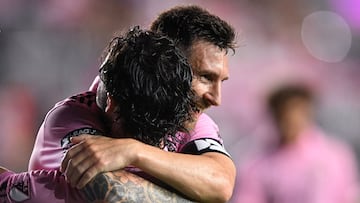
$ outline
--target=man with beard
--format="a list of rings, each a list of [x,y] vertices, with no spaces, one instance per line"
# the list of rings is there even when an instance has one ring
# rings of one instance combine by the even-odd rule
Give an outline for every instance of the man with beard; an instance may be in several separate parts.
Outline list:
[[[221,104],[221,86],[223,81],[229,78],[227,59],[227,52],[234,49],[234,31],[225,21],[203,9],[196,6],[187,6],[185,7],[176,7],[164,12],[153,22],[151,29],[156,32],[162,33],[173,39],[186,56],[193,69],[193,78],[192,87],[197,96],[196,100],[198,111],[196,122],[190,124],[190,132],[180,132],[173,136],[168,136],[162,139],[159,146],[154,146],[140,142],[136,139],[128,138],[114,139],[109,137],[84,135],[73,137],[70,141],[74,146],[69,149],[62,163],[61,171],[65,174],[68,180],[72,185],[82,189],[85,199],[89,202],[116,200],[120,200],[125,191],[136,191],[142,184],[128,184],[129,177],[127,171],[139,174],[165,187],[170,186],[192,200],[203,202],[225,202],[229,200],[233,191],[235,176],[235,165],[224,148],[217,126],[213,120],[203,112],[212,105],[217,106]],[[141,190],[133,194],[140,198],[154,193]]]
[[[124,191],[116,193],[121,197],[108,199],[97,199],[97,195],[103,195],[104,187],[97,188],[96,192],[92,193],[91,188],[80,191],[70,187],[63,175],[58,171],[64,154],[71,146],[70,139],[82,133],[86,133],[94,135],[105,135],[126,140],[132,139],[151,145],[158,146],[164,136],[174,137],[176,132],[182,131],[187,132],[186,123],[192,120],[192,116],[196,110],[193,100],[194,95],[191,88],[192,76],[191,69],[185,57],[169,38],[161,34],[149,31],[143,31],[136,27],[122,36],[115,37],[111,42],[100,69],[100,80],[97,86],[97,93],[90,91],[75,95],[57,103],[47,114],[39,131],[30,163],[32,171],[16,174],[0,166],[0,202],[84,202],[86,195],[86,200],[91,202],[98,201],[112,202],[116,201],[135,202],[172,201],[189,202],[182,197],[167,191],[133,174],[123,171],[100,177],[96,181],[121,174],[121,179]],[[148,195],[138,195],[135,191]]]
[[[220,18],[197,6],[186,6],[182,7],[176,7],[162,13],[151,25],[151,30],[164,34],[171,38],[184,53],[187,57],[194,73],[192,87],[196,95],[196,102],[199,112],[196,123],[190,133],[178,133],[176,137],[166,138],[162,143],[165,150],[139,142],[135,140],[111,139],[104,137],[81,136],[75,137],[72,141],[75,146],[69,150],[62,164],[62,170],[66,175],[71,184],[81,188],[99,173],[106,171],[112,171],[125,168],[129,165],[135,166],[135,170],[139,170],[147,174],[179,191],[190,199],[201,202],[225,202],[229,200],[233,191],[236,171],[234,164],[223,146],[223,142],[220,136],[218,127],[212,119],[203,112],[211,106],[217,106],[221,104],[221,83],[229,78],[227,52],[234,49],[234,40],[235,36],[233,28]],[[108,178],[108,183],[114,180]]]

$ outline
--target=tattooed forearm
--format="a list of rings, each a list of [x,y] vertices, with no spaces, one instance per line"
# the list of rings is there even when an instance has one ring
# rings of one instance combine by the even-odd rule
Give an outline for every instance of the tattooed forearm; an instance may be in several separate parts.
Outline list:
[[[114,203],[119,203],[117,202],[126,203],[136,203],[140,202],[147,203],[161,203],[165,202],[180,203],[188,203],[193,201],[188,200],[180,195],[176,193],[163,188],[134,174],[122,170],[120,171],[103,173],[96,176],[92,182],[86,185],[82,191],[87,201],[91,203],[101,202]]]

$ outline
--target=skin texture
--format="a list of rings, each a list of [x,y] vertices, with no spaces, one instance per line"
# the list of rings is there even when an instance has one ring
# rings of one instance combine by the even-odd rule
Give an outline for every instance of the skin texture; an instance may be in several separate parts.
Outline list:
[[[222,82],[229,79],[228,58],[225,51],[221,50],[216,46],[204,41],[199,41],[194,43],[191,49],[190,53],[194,53],[188,57],[189,62],[192,66],[193,72],[194,74],[192,87],[198,97],[197,102],[198,105],[202,111],[211,106],[219,106],[221,103],[221,92]]]
[[[72,142],[77,145],[70,149],[66,155],[62,165],[62,170],[66,175],[71,184],[81,188],[99,173],[106,171],[111,171],[121,169],[129,165],[133,165],[141,169],[145,172],[161,180],[195,201],[206,202],[225,202],[229,200],[232,194],[236,172],[234,164],[230,158],[220,153],[212,152],[205,153],[201,155],[192,155],[167,152],[153,146],[147,145],[133,139],[115,139],[100,137],[80,136],[72,139]],[[189,61],[193,68],[194,78],[192,86],[197,96],[196,103],[202,112],[211,106],[217,106],[221,104],[221,90],[222,82],[229,78],[228,67],[228,60],[225,51],[209,43],[202,41],[198,41],[193,44]]]
[[[102,202],[107,202],[111,203],[120,202],[133,202],[156,203],[168,202],[177,203],[185,203],[192,202],[177,194],[167,190],[159,186],[147,181],[140,177],[131,173],[128,173],[124,171],[118,171],[116,172],[111,172],[99,174],[96,178],[85,187],[82,190],[85,195],[87,201],[91,203]],[[114,193],[119,194],[114,197]]]
[[[100,202],[114,203],[119,202],[134,202],[153,203],[160,202],[187,203],[192,202],[175,191],[170,189],[164,185],[160,186],[153,183],[139,176],[129,172],[121,170],[115,172],[101,173],[82,189],[83,196],[87,202],[93,203]],[[59,187],[50,187],[46,190],[41,189],[42,184],[57,185],[57,181],[59,181],[56,177],[48,178],[44,178],[45,170],[40,173],[36,172],[32,174],[33,181],[39,183],[33,185],[31,190],[35,192],[38,188],[42,190],[41,192],[50,193],[42,197],[31,197],[31,202],[46,202],[55,197],[58,192]],[[0,174],[9,171],[5,168],[0,166]],[[11,181],[6,181],[8,185],[13,187]],[[118,195],[113,195],[115,193]]]

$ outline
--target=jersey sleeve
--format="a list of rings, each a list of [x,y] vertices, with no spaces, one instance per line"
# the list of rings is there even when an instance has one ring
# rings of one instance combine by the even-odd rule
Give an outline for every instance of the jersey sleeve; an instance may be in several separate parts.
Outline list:
[[[83,197],[81,193],[67,184],[63,175],[59,171],[55,170],[38,170],[36,171],[27,172],[19,173],[15,173],[10,171],[0,174],[0,202],[13,203],[17,202],[28,203],[45,203],[50,202],[54,203],[77,202],[83,202]]]
[[[223,141],[219,133],[219,129],[216,123],[207,115],[204,113],[199,117],[194,129],[190,132],[188,141],[180,148],[180,152],[184,153],[193,154],[202,154],[208,152],[218,152],[230,157],[230,154],[226,151],[224,146]]]
[[[100,109],[95,106],[94,94],[84,95],[74,97],[62,103],[58,103],[53,109],[49,111],[45,118],[45,119],[38,132],[30,160],[29,165],[29,170],[46,169],[59,169],[64,154],[71,145],[70,138],[81,134],[102,135],[105,130],[104,123],[101,119]]]
[[[100,119],[100,116],[96,114],[87,108],[79,105],[71,105],[69,104],[60,106],[53,110],[46,118],[44,122],[44,135],[48,138],[52,140],[56,140],[61,146],[64,150],[68,149],[70,144],[70,137],[77,136],[81,134],[85,134],[98,135],[104,134],[104,128]]]

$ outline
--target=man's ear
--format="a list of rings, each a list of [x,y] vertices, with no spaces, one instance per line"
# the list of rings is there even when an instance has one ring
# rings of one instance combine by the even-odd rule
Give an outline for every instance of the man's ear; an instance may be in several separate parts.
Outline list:
[[[107,92],[107,96],[106,105],[105,112],[113,112],[115,109],[115,102],[112,96],[108,93]]]

